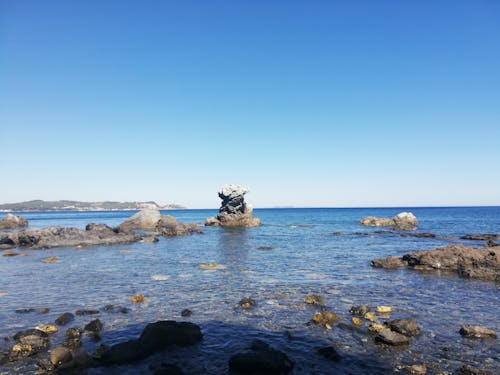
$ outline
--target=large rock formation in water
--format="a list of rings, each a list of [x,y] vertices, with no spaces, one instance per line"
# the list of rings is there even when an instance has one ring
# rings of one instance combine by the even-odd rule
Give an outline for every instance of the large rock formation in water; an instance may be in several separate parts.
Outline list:
[[[244,195],[250,191],[246,188],[235,184],[227,184],[229,185],[224,185],[218,194],[222,201],[217,217],[207,218],[205,224],[207,226],[243,227],[252,227],[259,226],[262,221],[258,218],[253,218],[252,214],[253,210],[251,206],[244,201]]]
[[[377,226],[375,227],[384,226],[392,226],[394,230],[415,230],[418,225],[418,221],[414,214],[410,212],[402,212],[391,218],[379,218],[370,216],[364,218],[360,220],[360,224],[367,226]]]
[[[449,246],[438,248],[428,251],[419,251],[406,254],[401,257],[396,257],[392,256],[385,258],[372,260],[371,266],[388,269],[396,269],[406,267],[412,269],[424,271],[455,273],[464,278],[478,279],[488,281],[500,282],[500,248],[496,247],[487,247],[482,249],[460,245],[449,245]]]
[[[14,215],[9,213],[0,220],[0,229],[13,229],[21,227],[27,227],[28,225],[28,221],[24,218],[23,217]]]

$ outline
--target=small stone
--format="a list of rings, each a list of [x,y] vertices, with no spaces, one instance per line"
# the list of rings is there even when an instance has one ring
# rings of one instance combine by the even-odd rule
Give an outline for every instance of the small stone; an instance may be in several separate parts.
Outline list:
[[[385,306],[381,305],[383,306],[377,306],[376,311],[381,314],[387,314],[392,312],[392,308],[389,306]]]
[[[407,366],[403,367],[405,371],[411,374],[422,375],[426,375],[427,371],[427,369],[425,365],[410,365],[412,366]]]
[[[44,332],[48,334],[53,334],[58,332],[58,328],[54,325],[48,325],[40,324],[36,326],[36,330],[37,329]]]
[[[333,324],[334,323],[342,319],[342,318],[334,313],[329,311],[324,311],[322,312],[318,312],[313,315],[313,322],[317,325],[326,326],[330,330]],[[327,326],[327,325],[331,327],[329,328]]]
[[[495,331],[486,327],[481,326],[467,325],[463,325],[460,329],[459,333],[463,336],[467,338],[479,339],[490,338],[496,338],[497,336]]]
[[[327,346],[329,347],[325,347],[318,350],[318,353],[324,357],[332,361],[337,362],[341,360],[341,357],[333,346]]]
[[[365,319],[372,322],[376,322],[377,320],[377,319],[373,313],[369,312],[368,312],[364,314],[364,319]]]
[[[192,315],[192,311],[188,309],[185,309],[181,311],[181,316],[184,317],[190,317]]]
[[[62,346],[60,346],[55,348],[50,351],[50,361],[53,365],[57,367],[69,362],[73,359],[72,353],[69,349]]]
[[[75,313],[75,315],[80,316],[90,315],[99,314],[99,310],[77,310]]]
[[[352,317],[351,320],[353,324],[359,326],[363,324],[363,322],[360,318],[356,317]]]
[[[458,373],[458,374],[463,375],[494,375],[494,373],[487,371],[482,370],[472,366],[466,365],[465,365],[461,367]]]
[[[58,325],[63,326],[74,320],[74,316],[72,313],[68,312],[67,312],[63,314],[56,319],[55,322]]]
[[[125,249],[118,251],[123,254],[127,254],[131,252],[131,250]]]
[[[19,308],[21,309],[16,309],[15,312],[19,314],[25,314],[30,313],[35,311],[35,309],[31,308]]]
[[[49,312],[51,310],[48,308],[41,308],[37,310],[36,313],[39,314],[45,314]]]
[[[211,263],[205,264],[203,263],[199,265],[199,268],[202,269],[216,269],[218,268],[218,264],[213,262]]]
[[[148,238],[144,238],[138,242],[142,243],[154,243],[159,242],[159,239],[156,237],[146,237]]]
[[[371,324],[373,325],[369,325],[368,330],[371,332],[378,332],[386,328],[386,327],[382,326],[384,325],[378,324]]]
[[[250,298],[244,298],[239,301],[239,303],[240,307],[246,310],[250,309],[256,306],[256,302],[254,299]]]
[[[8,257],[16,256],[20,255],[20,254],[14,251],[10,250],[7,250],[3,252],[2,255]]]
[[[323,297],[319,295],[313,294],[309,294],[311,295],[307,295],[304,301],[306,304],[313,305],[322,305],[324,301]]]
[[[363,316],[367,313],[370,312],[370,307],[369,307],[366,305],[362,305],[358,306],[352,306],[349,312],[354,315]]]
[[[51,257],[43,259],[42,258],[42,262],[45,263],[55,263],[59,261],[59,258],[57,257]]]
[[[141,294],[136,294],[131,298],[131,302],[136,304],[140,304],[145,302],[146,300],[146,298]]]

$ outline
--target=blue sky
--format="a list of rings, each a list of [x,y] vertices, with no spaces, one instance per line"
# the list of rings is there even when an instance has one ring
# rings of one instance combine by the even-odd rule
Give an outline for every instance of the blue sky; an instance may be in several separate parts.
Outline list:
[[[500,205],[500,2],[492,0],[462,1],[120,1],[4,1],[0,1],[0,79],[1,203],[34,199],[119,200],[155,200],[161,203],[179,203],[193,208],[218,207],[217,189],[225,183],[240,183],[252,189],[247,199],[257,207],[286,206],[330,206]]]

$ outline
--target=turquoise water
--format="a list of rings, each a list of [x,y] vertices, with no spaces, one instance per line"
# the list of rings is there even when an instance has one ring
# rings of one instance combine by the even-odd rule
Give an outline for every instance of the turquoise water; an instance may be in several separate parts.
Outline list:
[[[229,356],[248,347],[253,339],[260,338],[286,353],[295,363],[294,374],[346,374],[391,373],[403,365],[427,363],[430,375],[441,371],[454,371],[466,364],[500,373],[500,351],[498,340],[474,341],[461,338],[457,330],[465,323],[484,325],[500,332],[500,300],[499,285],[462,279],[447,275],[425,274],[406,270],[390,271],[370,268],[371,259],[458,243],[482,246],[482,241],[460,241],[459,236],[473,233],[500,233],[500,207],[477,208],[255,209],[254,215],[263,219],[262,227],[239,230],[207,227],[202,235],[162,239],[157,243],[140,243],[122,246],[69,249],[31,250],[26,257],[0,257],[0,337],[6,336],[41,323],[52,323],[62,312],[98,308],[111,304],[131,308],[130,314],[99,313],[105,326],[101,343],[110,344],[137,337],[146,323],[161,319],[185,320],[179,315],[183,308],[194,311],[189,320],[200,325],[204,334],[203,344],[194,348],[185,348],[153,356],[147,362],[128,366],[86,370],[88,374],[111,373],[149,373],[148,365],[163,362],[177,363],[188,374],[226,374]],[[349,323],[351,305],[390,305],[396,310],[392,317],[411,317],[417,320],[423,331],[405,350],[377,346],[365,333],[336,328],[329,330],[307,325],[316,310],[303,304],[303,300],[308,293],[323,294],[327,308],[343,317],[344,323]],[[89,222],[117,225],[130,216],[132,212],[52,212],[48,213],[23,213],[34,229],[55,225],[84,227]],[[437,234],[437,239],[401,237],[396,233],[361,226],[357,223],[364,216],[392,217],[399,212],[410,210],[420,221],[419,231]],[[216,210],[164,211],[184,222],[204,222],[205,218],[216,214]],[[344,358],[335,364],[316,354],[317,348],[333,344]],[[253,297],[259,305],[246,313],[238,308],[238,301],[244,297]],[[16,314],[14,310],[27,307],[52,309],[47,315]],[[137,292],[149,298],[144,305],[132,305],[129,300]],[[199,263],[215,262],[223,267],[214,271],[200,270]],[[81,327],[95,317],[77,317],[73,325]],[[59,263],[45,265],[40,259],[57,255]],[[63,330],[51,339],[54,344],[60,343],[65,335]],[[87,341],[84,348],[91,350],[97,344]],[[0,371],[17,372],[13,366]],[[18,372],[29,372],[30,368],[23,367]],[[273,250],[258,250],[262,245]]]

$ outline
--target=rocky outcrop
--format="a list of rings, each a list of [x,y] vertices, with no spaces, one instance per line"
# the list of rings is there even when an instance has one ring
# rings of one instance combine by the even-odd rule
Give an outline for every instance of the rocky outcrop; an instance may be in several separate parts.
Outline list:
[[[143,230],[156,230],[157,225],[161,218],[161,214],[159,210],[151,208],[147,208],[138,212],[118,226],[119,231],[126,232],[136,229]]]
[[[196,233],[203,233],[199,225],[193,223],[189,224],[177,222],[175,218],[169,215],[165,216],[162,216],[158,222],[156,228],[156,234],[169,237],[174,236],[179,236],[188,235]]]
[[[23,227],[27,227],[28,225],[28,221],[24,218],[22,216],[18,216],[8,213],[7,215],[3,217],[0,221],[0,229],[13,229]]]
[[[63,227],[55,226],[42,229],[30,229],[13,232],[0,233],[0,244],[5,247],[19,247],[35,249],[44,248],[107,245],[124,244],[138,241],[141,237],[132,233],[118,233],[106,225],[102,224],[88,224],[85,230],[72,227]]]
[[[217,217],[207,218],[205,224],[207,226],[241,227],[252,227],[259,226],[262,221],[258,218],[253,218],[252,214],[253,210],[251,206],[244,201],[244,195],[250,191],[246,188],[235,184],[231,184],[227,185],[224,185],[218,194],[222,201]]]
[[[370,216],[364,218],[360,220],[360,224],[366,226],[373,226],[377,227],[384,226],[392,226],[394,230],[406,231],[407,230],[415,230],[418,225],[418,221],[414,214],[410,212],[402,212],[391,218],[379,218]]]
[[[389,269],[395,269],[405,267],[416,270],[454,273],[465,278],[478,279],[488,281],[500,282],[500,248],[495,247],[489,248],[482,248],[468,247],[461,245],[452,245],[428,251],[419,251],[406,254],[401,257],[389,257],[381,259],[376,259],[371,262],[372,266]]]

